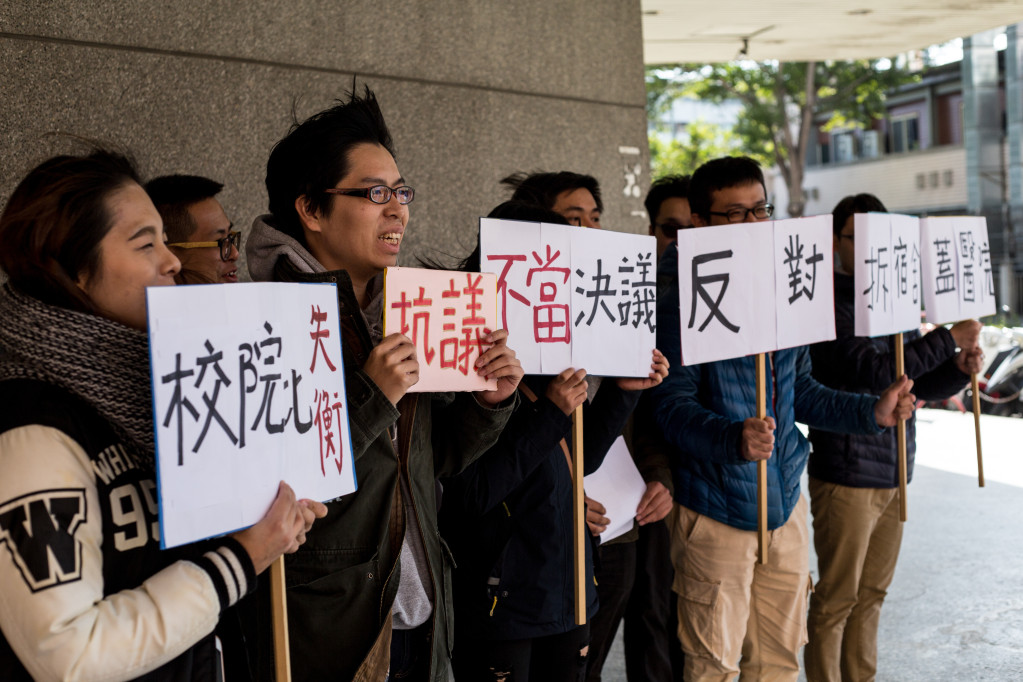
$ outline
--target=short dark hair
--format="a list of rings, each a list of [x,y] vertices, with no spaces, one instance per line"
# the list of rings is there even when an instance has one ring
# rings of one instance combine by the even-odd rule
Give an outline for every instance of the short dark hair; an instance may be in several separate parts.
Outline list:
[[[648,215],[650,224],[652,227],[663,202],[670,198],[677,198],[688,199],[691,176],[687,175],[668,175],[659,178],[653,182],[644,201],[644,205]]]
[[[833,232],[836,236],[841,233],[842,228],[851,216],[858,213],[887,212],[886,208],[876,196],[868,193],[846,196],[836,205],[832,212],[833,220]]]
[[[560,194],[582,188],[588,190],[593,197],[598,210],[604,212],[599,184],[593,176],[566,171],[559,172],[534,172],[530,174],[519,172],[503,178],[500,183],[514,189],[510,200],[535,204],[551,210]]]
[[[223,184],[202,176],[176,174],[159,177],[148,181],[144,186],[162,219],[168,242],[188,242],[198,226],[188,210],[191,205],[216,196],[223,188]]]
[[[758,183],[764,188],[766,198],[766,186],[760,164],[745,155],[736,157],[723,157],[706,162],[697,169],[691,177],[688,196],[691,212],[700,216],[705,222],[709,223],[713,192],[728,188]]]
[[[295,205],[296,199],[305,195],[308,208],[329,216],[332,206],[332,195],[324,191],[333,187],[349,170],[350,153],[353,147],[361,143],[378,144],[395,157],[393,142],[375,95],[367,86],[362,97],[354,92],[347,93],[347,101],[338,99],[335,105],[310,117],[301,123],[294,122],[288,134],[273,147],[268,161],[265,181],[269,199],[269,210],[273,217],[275,227],[305,244],[303,230]]]
[[[141,185],[140,177],[132,159],[124,153],[97,148],[83,156],[64,155],[51,158],[32,169],[13,191],[0,217],[0,269],[4,270],[15,288],[48,304],[97,315],[103,314],[77,284],[80,279],[91,279],[100,267],[100,243],[113,226],[113,217],[108,205],[109,196],[132,183]]]
[[[551,210],[534,203],[515,200],[510,200],[500,204],[490,211],[487,217],[508,220],[515,220],[529,222],[538,222],[568,225],[568,221],[561,215]],[[455,268],[462,271],[480,272],[481,246],[477,236],[477,242],[474,250]]]

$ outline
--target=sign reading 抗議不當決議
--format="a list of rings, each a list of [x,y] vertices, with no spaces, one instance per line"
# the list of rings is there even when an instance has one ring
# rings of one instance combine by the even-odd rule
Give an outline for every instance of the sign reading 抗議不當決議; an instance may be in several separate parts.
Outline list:
[[[585,368],[588,373],[599,376],[645,377],[650,373],[651,355],[656,343],[656,243],[654,237],[551,224],[489,219],[480,219],[481,271],[496,273],[501,325],[509,331],[509,341],[527,374],[557,374],[569,367]]]
[[[172,547],[246,527],[262,519],[276,497],[280,481],[286,481],[300,498],[328,500],[356,491],[356,484],[347,410],[336,288],[331,284],[247,283],[147,288],[147,301],[156,439],[161,546]]]
[[[475,363],[479,356],[491,347],[484,341],[490,332],[500,328],[497,312],[496,277],[492,274],[399,267],[385,269],[384,290],[384,334],[389,335],[396,332],[409,337],[415,346],[419,368],[419,379],[408,391],[417,392],[496,390],[497,380],[488,381],[476,373]]]

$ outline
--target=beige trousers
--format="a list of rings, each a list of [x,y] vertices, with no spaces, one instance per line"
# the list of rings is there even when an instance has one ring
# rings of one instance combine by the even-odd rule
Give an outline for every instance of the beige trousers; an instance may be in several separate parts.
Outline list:
[[[810,639],[804,655],[808,682],[871,682],[876,678],[877,636],[881,607],[894,574],[902,537],[903,528],[899,518],[899,489],[852,488],[810,478],[809,485],[816,551],[820,576],[811,600],[808,626]]]
[[[675,569],[674,589],[679,595],[679,635],[685,655],[685,681],[731,681],[739,673],[742,680],[796,681],[799,673],[799,650],[806,641],[806,607],[809,588],[807,510],[805,499],[801,496],[788,521],[781,527],[769,533],[768,564],[757,564],[757,532],[739,530],[676,504],[672,525],[672,558]]]

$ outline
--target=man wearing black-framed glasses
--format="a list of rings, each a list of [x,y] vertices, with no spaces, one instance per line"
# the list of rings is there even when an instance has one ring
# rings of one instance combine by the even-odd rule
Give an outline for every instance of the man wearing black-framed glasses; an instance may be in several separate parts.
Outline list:
[[[175,279],[178,284],[221,283],[237,283],[237,264],[241,243],[241,233],[234,229],[221,204],[215,197],[224,188],[221,183],[201,176],[187,175],[169,175],[156,178],[146,183],[145,188],[161,216],[168,239],[168,245],[181,262],[182,267]]]
[[[688,195],[690,175],[666,175],[653,182],[644,203],[650,221],[649,233],[657,239],[657,256],[659,261],[668,245],[676,240],[678,231],[693,227]]]

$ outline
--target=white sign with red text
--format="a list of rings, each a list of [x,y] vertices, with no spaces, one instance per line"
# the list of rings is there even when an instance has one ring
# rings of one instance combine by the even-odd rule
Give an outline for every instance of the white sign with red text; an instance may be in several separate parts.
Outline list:
[[[147,300],[156,438],[161,546],[171,547],[247,527],[265,516],[283,480],[293,487],[299,497],[326,501],[357,490],[347,410],[336,288],[333,284],[244,283],[147,288]]]

